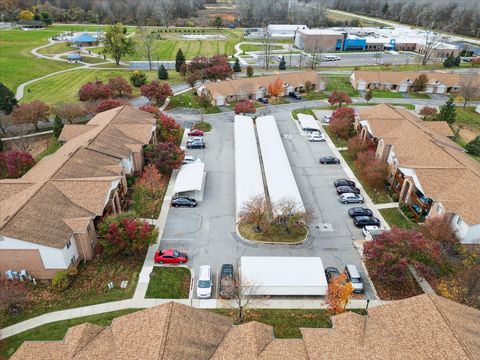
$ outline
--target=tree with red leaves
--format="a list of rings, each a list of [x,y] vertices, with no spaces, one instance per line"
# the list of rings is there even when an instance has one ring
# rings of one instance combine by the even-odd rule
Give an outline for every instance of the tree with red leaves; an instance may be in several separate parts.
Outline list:
[[[21,151],[13,150],[8,151],[0,153],[0,179],[9,178],[18,178],[22,176],[36,164],[33,158],[29,153]]]
[[[160,211],[161,203],[165,191],[162,176],[154,164],[148,164],[144,169],[142,176],[135,182],[132,195],[133,203],[133,208],[137,216],[144,218],[157,218]]]
[[[169,96],[173,96],[172,90],[169,84],[167,83],[160,84],[158,81],[153,81],[148,84],[142,85],[140,89],[142,96],[144,96],[150,100],[154,102],[154,104],[159,106],[163,105],[165,101]]]
[[[384,232],[364,244],[364,255],[369,272],[375,279],[389,286],[399,287],[409,282],[411,275],[408,269],[409,265],[413,266],[419,274],[427,278],[432,278],[435,273],[441,264],[441,253],[439,244],[425,239],[422,234],[416,231],[393,227],[390,231]]]
[[[38,121],[45,121],[49,120],[50,110],[49,106],[40,101],[36,100],[29,103],[25,103],[18,106],[14,109],[11,115],[12,120],[14,124],[22,124],[29,123],[35,125],[35,127],[38,131]]]
[[[338,104],[339,107],[341,107],[343,103],[347,104],[351,104],[352,102],[351,98],[350,98],[346,92],[334,90],[328,98],[328,102],[332,105]]]
[[[377,192],[385,186],[385,180],[387,173],[388,166],[384,161],[376,157],[375,151],[371,150],[367,150],[357,154],[357,158],[354,163],[360,177],[364,182],[376,192]]]
[[[190,73],[188,75],[186,81],[190,86],[192,88],[194,88],[197,81],[198,81],[201,79],[201,75],[199,71],[194,71],[196,72]]]
[[[351,159],[356,159],[358,153],[365,151],[369,148],[366,142],[362,140],[360,136],[357,136],[350,138],[347,143],[347,152]]]
[[[444,215],[436,215],[438,216],[428,217],[425,222],[420,228],[420,230],[425,238],[430,240],[441,244],[448,247],[459,242],[455,234],[455,230],[452,228],[451,221],[449,221],[448,217]]]
[[[353,109],[349,107],[340,107],[334,111],[332,115],[332,119],[330,122],[329,128],[331,131],[333,133],[339,137],[345,139],[349,138],[353,132],[354,128],[353,126],[355,117],[355,114]]]
[[[103,100],[97,105],[96,109],[96,113],[98,113],[103,112],[108,110],[113,109],[122,105],[122,102],[118,101],[120,100],[112,99],[106,99],[108,100]]]
[[[254,101],[251,101],[246,99],[246,100],[239,101],[235,106],[234,110],[235,114],[241,114],[243,115],[248,114],[253,114],[256,112],[256,108],[253,102]]]
[[[224,80],[232,76],[233,72],[228,62],[228,59],[226,55],[215,55],[210,58],[203,56],[193,58],[189,64],[189,71],[192,73],[199,72],[202,80],[209,80],[213,81],[218,80]]]
[[[435,116],[438,112],[437,108],[428,106],[424,106],[419,112],[419,113],[423,118],[423,120],[426,120]]]
[[[268,94],[275,99],[276,99],[279,97],[284,95],[284,84],[282,80],[281,79],[277,79],[268,85]]]
[[[160,113],[159,107],[152,105],[148,104],[150,105],[143,105],[139,107],[139,110],[145,111],[158,116]]]
[[[99,237],[98,243],[104,255],[111,256],[139,254],[146,250],[150,245],[154,244],[158,236],[158,231],[155,226],[151,225],[146,221],[136,218],[130,213],[121,213],[123,214],[108,216],[100,223],[98,231]]]
[[[110,87],[106,85],[101,81],[94,82],[89,82],[85,84],[80,88],[79,93],[79,97],[80,101],[93,101],[104,100],[112,97],[112,91]]]
[[[114,77],[109,79],[108,83],[108,87],[111,89],[112,93],[118,97],[122,97],[126,95],[131,95],[132,93],[132,88],[128,81],[123,77],[121,76],[117,76],[119,77]]]
[[[174,142],[178,140],[180,134],[181,126],[176,122],[174,118],[163,112],[159,114],[157,121],[157,138],[159,142]]]
[[[173,170],[177,169],[181,166],[185,156],[184,150],[179,147],[176,143],[169,141],[165,142],[161,142],[156,145],[149,145],[145,150],[145,158],[150,162],[155,164],[158,170],[162,173],[168,173]]]

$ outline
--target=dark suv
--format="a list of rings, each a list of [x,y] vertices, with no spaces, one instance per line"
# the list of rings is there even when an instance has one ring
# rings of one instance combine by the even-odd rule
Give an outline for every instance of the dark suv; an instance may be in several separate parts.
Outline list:
[[[233,297],[234,293],[234,268],[232,264],[223,264],[221,268],[220,279],[219,294],[221,298],[228,299]]]
[[[356,187],[356,183],[353,181],[346,179],[338,179],[334,181],[334,185],[335,187],[344,186]]]
[[[356,188],[357,187],[343,186],[338,186],[340,187],[336,187],[336,191],[338,195],[342,194],[343,193],[349,193],[360,194],[360,189]]]
[[[289,96],[298,100],[301,100],[301,97],[299,93],[294,91],[292,92],[291,93],[290,91]]]
[[[348,213],[350,217],[363,216],[373,216],[373,213],[370,209],[362,207],[353,207],[348,210]]]
[[[171,204],[174,207],[190,207],[192,208],[197,206],[197,201],[194,199],[187,197],[176,197],[172,199]]]
[[[353,222],[355,226],[359,227],[363,227],[369,225],[381,226],[380,225],[380,221],[378,218],[370,216],[357,216],[353,217]]]
[[[328,267],[325,269],[325,273],[328,283],[330,283],[332,278],[333,278],[340,275],[340,273],[338,269],[334,267]]]

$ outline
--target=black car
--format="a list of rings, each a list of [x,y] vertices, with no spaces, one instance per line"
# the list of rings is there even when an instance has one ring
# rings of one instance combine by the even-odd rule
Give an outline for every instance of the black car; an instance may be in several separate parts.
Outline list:
[[[264,104],[268,104],[268,98],[264,98],[266,97],[262,98],[259,98],[258,101]]]
[[[344,186],[340,186],[336,188],[336,191],[338,195],[339,195],[343,193],[349,193],[360,194],[360,189],[356,188],[357,187]]]
[[[369,216],[369,217],[373,216],[373,212],[370,209],[362,207],[353,207],[348,210],[348,213],[350,217],[365,216]]]
[[[205,149],[205,142],[202,140],[194,140],[194,141],[187,143],[187,148],[190,149]]]
[[[229,299],[233,297],[234,293],[234,268],[232,264],[223,264],[221,268],[220,279],[219,294],[221,298]]]
[[[301,100],[301,97],[299,93],[294,91],[295,92],[289,92],[289,96],[296,99]]]
[[[328,267],[325,269],[325,273],[328,283],[330,283],[331,279],[335,277],[340,275],[340,273],[338,269],[334,267]]]
[[[171,204],[174,207],[190,207],[192,208],[197,206],[197,201],[194,199],[187,197],[176,197],[172,199]]]
[[[381,226],[380,225],[380,221],[378,218],[371,216],[357,216],[353,217],[353,222],[355,226],[359,227],[363,227],[369,225]]]
[[[353,181],[346,179],[338,179],[334,181],[334,186],[336,187],[343,186],[356,187],[356,183]]]
[[[319,161],[321,165],[322,164],[340,164],[340,160],[338,158],[330,156],[323,156],[325,157],[321,157]]]

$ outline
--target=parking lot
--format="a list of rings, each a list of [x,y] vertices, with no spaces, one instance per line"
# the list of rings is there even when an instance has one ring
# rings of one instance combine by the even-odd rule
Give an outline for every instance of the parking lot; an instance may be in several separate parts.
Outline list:
[[[205,137],[207,149],[203,150],[188,150],[187,154],[196,156],[204,160],[207,174],[203,201],[195,208],[170,209],[161,243],[161,248],[174,248],[187,253],[189,257],[188,265],[197,272],[200,265],[212,265],[215,281],[214,295],[218,293],[218,274],[223,263],[231,263],[235,265],[241,256],[320,256],[325,267],[334,266],[341,270],[347,264],[355,264],[365,280],[365,298],[374,298],[371,286],[363,271],[360,255],[351,241],[363,238],[361,230],[355,227],[347,213],[349,206],[339,203],[333,184],[334,179],[346,176],[340,165],[321,165],[317,162],[320,156],[333,155],[327,143],[309,143],[291,118],[289,112],[274,113],[305,207],[313,214],[313,219],[309,226],[310,235],[307,241],[300,245],[259,245],[245,242],[235,235],[235,202],[233,120],[233,114],[220,114],[206,118],[213,126],[213,131]]]

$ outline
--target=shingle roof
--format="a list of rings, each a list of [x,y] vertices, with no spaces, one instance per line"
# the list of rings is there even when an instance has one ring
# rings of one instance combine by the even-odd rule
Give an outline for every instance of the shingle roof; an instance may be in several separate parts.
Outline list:
[[[446,137],[449,127],[444,121],[424,122],[415,117],[412,113],[405,109],[384,104],[362,108],[359,113],[360,120],[367,120],[373,136],[383,139],[386,144],[392,145],[399,166],[414,170],[426,195],[442,204],[447,212],[455,213],[461,216],[463,220],[470,224],[480,224],[480,169],[480,164],[464,153],[464,149]]]
[[[68,141],[92,129],[91,126],[80,124],[65,124],[60,135],[58,139],[59,141],[64,142]]]
[[[421,295],[416,297],[392,302],[369,310],[369,316],[364,316],[351,312],[332,317],[333,328],[301,328],[303,339],[274,339],[272,327],[256,322],[233,326],[230,318],[207,311],[173,303],[169,303],[140,311],[114,319],[111,326],[106,328],[88,324],[80,325],[70,329],[63,341],[45,342],[24,342],[11,359],[15,360],[38,359],[77,359],[120,360],[141,359],[146,360],[169,359],[220,359],[224,360],[259,359],[269,360],[286,359],[387,359],[480,359],[480,311],[434,295]]]

